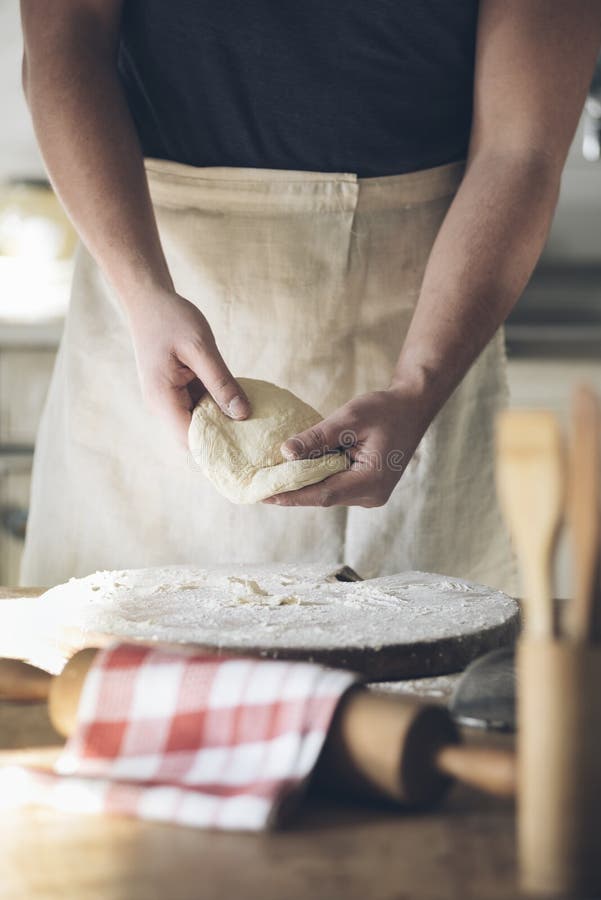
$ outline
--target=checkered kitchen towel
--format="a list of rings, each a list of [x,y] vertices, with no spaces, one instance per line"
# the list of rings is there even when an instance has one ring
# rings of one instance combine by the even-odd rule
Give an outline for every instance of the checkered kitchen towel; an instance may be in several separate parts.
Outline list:
[[[111,813],[202,827],[257,830],[275,825],[282,801],[300,788],[315,765],[339,699],[355,680],[354,674],[305,663],[193,655],[128,644],[113,646],[98,653],[88,674],[79,705],[77,727],[56,764],[54,774],[19,770],[26,802],[48,805],[80,812]]]

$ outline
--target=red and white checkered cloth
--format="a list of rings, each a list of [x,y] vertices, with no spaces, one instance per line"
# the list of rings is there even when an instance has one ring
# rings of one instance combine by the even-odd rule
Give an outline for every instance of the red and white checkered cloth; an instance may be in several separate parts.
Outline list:
[[[282,801],[301,786],[315,766],[340,697],[356,681],[354,674],[305,663],[195,655],[125,644],[99,651],[86,678],[78,710],[78,725],[55,766],[56,774],[22,769],[13,775],[12,794],[21,794],[20,803],[41,803],[72,811],[118,814],[201,827],[259,830],[275,825]]]

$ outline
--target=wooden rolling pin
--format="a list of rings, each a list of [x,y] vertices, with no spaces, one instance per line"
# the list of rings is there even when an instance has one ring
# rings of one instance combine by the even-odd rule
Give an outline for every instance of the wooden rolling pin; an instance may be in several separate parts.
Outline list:
[[[315,784],[341,794],[389,798],[410,808],[425,808],[436,804],[455,778],[493,795],[508,796],[515,794],[515,755],[508,751],[462,745],[454,722],[445,708],[377,692],[358,686],[349,691],[340,703],[315,772]],[[85,678],[98,650],[86,649],[74,655],[56,678],[23,662],[0,659],[0,699],[47,701],[52,724],[61,735],[69,736],[75,728],[78,704]],[[61,748],[42,754],[46,764],[50,764]],[[0,757],[15,762],[15,752]],[[26,751],[22,762],[30,760],[32,751]]]

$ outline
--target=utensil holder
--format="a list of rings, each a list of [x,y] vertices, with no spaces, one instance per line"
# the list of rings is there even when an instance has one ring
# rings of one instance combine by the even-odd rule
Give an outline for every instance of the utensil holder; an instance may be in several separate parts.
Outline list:
[[[517,658],[518,690],[518,847],[521,886],[527,892],[566,895],[570,897],[601,897],[601,645],[570,642],[566,640],[536,640],[524,638],[518,643]]]

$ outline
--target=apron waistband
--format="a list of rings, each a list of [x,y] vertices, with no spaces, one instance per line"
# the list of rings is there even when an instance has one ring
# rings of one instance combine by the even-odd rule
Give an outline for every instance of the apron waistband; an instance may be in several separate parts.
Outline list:
[[[336,173],[244,167],[196,167],[171,161],[147,158],[145,164],[152,201],[159,207],[178,208],[205,208],[259,214],[276,210],[320,212],[354,210],[359,204],[362,210],[378,210],[433,201],[455,193],[465,173],[465,161],[459,161],[432,168],[397,175],[362,178],[353,173]]]

